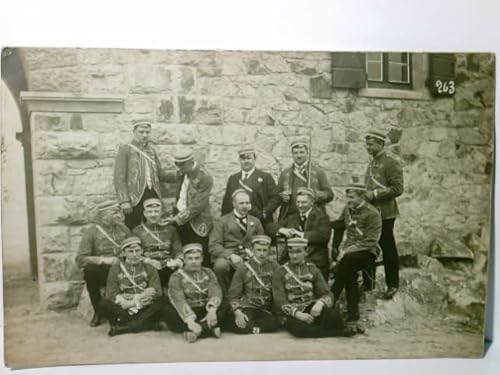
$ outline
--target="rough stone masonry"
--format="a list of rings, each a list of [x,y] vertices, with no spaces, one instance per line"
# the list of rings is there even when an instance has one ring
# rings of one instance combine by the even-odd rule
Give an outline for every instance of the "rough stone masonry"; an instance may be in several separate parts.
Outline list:
[[[150,117],[154,122],[153,138],[165,168],[173,169],[171,155],[178,146],[190,146],[214,177],[213,214],[217,217],[227,177],[238,170],[237,148],[249,142],[257,147],[257,167],[271,172],[276,178],[284,167],[291,163],[289,141],[299,135],[313,135],[313,159],[326,170],[336,197],[327,210],[333,219],[344,203],[343,187],[355,176],[363,176],[368,159],[362,137],[368,129],[376,128],[387,133],[392,142],[391,149],[404,163],[405,193],[398,199],[401,212],[395,231],[401,256],[419,257],[413,267],[421,266],[434,247],[457,249],[465,246],[479,265],[454,266],[457,273],[463,272],[465,282],[470,286],[479,279],[484,286],[488,241],[492,169],[492,151],[494,94],[494,60],[491,54],[456,54],[457,93],[452,97],[424,100],[406,100],[360,97],[356,91],[331,88],[331,54],[326,52],[262,52],[90,49],[22,49],[22,55],[30,91],[68,93],[76,95],[111,96],[124,99],[124,110],[119,114],[47,112],[31,112],[31,122],[41,302],[50,309],[77,305],[81,286],[73,262],[83,229],[88,221],[90,207],[104,198],[114,196],[112,173],[115,153],[119,144],[131,137],[131,118]],[[166,197],[172,197],[173,185],[165,184]],[[484,292],[473,300],[484,304]]]

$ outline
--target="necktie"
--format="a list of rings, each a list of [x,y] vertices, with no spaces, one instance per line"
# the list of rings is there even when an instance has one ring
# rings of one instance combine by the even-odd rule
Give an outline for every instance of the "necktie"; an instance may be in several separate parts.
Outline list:
[[[300,216],[300,220],[299,229],[302,231],[306,230],[305,229],[306,215],[303,213],[301,213]]]
[[[238,220],[238,225],[243,234],[246,234],[246,226],[247,220],[246,216],[244,217],[240,217],[236,216],[237,222]]]
[[[246,181],[247,180],[248,176],[247,172],[243,172],[243,179],[241,180]]]

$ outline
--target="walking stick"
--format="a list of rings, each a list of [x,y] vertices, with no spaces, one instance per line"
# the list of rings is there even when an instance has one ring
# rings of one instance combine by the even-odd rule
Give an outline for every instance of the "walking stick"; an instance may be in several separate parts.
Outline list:
[[[310,134],[309,137],[309,158],[308,162],[307,181],[307,188],[311,188],[311,178],[312,160],[312,134]]]

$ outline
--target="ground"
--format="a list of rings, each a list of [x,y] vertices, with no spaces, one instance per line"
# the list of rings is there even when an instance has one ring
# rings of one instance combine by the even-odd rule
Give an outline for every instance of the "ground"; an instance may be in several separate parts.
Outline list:
[[[225,333],[221,339],[209,338],[201,340],[194,344],[187,344],[180,335],[165,331],[159,331],[107,337],[107,324],[91,329],[85,320],[73,310],[64,312],[42,311],[38,305],[37,287],[35,283],[27,280],[12,280],[4,283],[5,325],[5,362],[8,367],[16,368],[37,367],[67,364],[90,364],[154,362],[281,360],[333,359],[410,358],[435,357],[477,357],[482,355],[483,339],[481,333],[454,324],[439,314],[423,317],[404,318],[367,329],[367,333],[351,338],[297,339],[284,332],[274,334],[243,336]]]

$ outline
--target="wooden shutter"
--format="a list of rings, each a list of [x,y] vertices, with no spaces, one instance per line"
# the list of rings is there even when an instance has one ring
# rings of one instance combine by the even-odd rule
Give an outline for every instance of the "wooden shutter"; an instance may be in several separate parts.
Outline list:
[[[456,90],[455,86],[456,82],[455,77],[455,54],[436,54],[429,54],[429,76],[426,83],[431,92],[435,96],[453,96]]]
[[[355,88],[357,89],[366,87],[366,78],[365,53],[346,53],[342,52],[340,53],[332,53],[332,84],[334,88]]]

